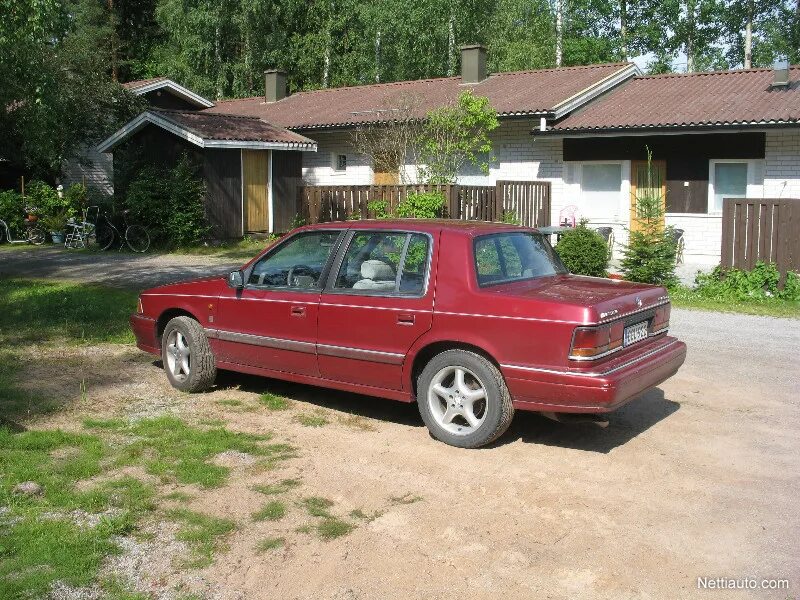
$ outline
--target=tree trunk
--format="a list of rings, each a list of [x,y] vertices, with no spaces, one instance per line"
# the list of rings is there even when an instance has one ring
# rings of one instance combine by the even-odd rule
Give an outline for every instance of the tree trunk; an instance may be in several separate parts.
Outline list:
[[[624,61],[628,60],[627,21],[627,0],[620,0],[620,33],[622,57]]]
[[[376,33],[375,44],[375,82],[380,83],[381,64],[380,63],[381,37],[381,33],[379,29]]]
[[[556,0],[556,4],[555,27],[556,31],[555,50],[556,55],[555,58],[555,67],[562,67],[563,49],[563,13],[565,0]]]
[[[214,58],[214,62],[216,81],[216,98],[221,99],[224,93],[222,71],[221,44],[221,26],[220,22],[221,18],[221,14],[218,14],[215,29]]]
[[[687,72],[694,72],[695,68],[695,49],[694,47],[696,22],[695,17],[696,7],[695,0],[688,0],[686,4],[687,14],[687,35],[685,43],[685,49],[687,57]]]
[[[455,65],[456,61],[455,54],[455,18],[453,10],[451,6],[448,28],[447,73],[449,77],[455,76]]]
[[[323,60],[323,65],[322,88],[329,88],[329,80],[331,56],[332,32],[333,10],[334,10],[333,1],[331,0],[330,5],[330,11],[328,19],[327,33],[325,42],[325,46]]]
[[[752,66],[752,32],[754,12],[754,0],[749,0],[747,6],[744,45],[744,60],[743,65],[745,69],[750,69]]]
[[[114,4],[113,0],[108,0],[107,4],[109,13],[109,19],[111,26],[110,49],[111,75],[114,82],[118,81],[118,63],[117,50],[116,21],[114,13]]]

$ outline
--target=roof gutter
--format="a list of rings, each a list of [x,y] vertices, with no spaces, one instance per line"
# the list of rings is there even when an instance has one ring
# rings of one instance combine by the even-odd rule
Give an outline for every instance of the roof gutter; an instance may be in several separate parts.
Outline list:
[[[796,121],[769,121],[742,123],[660,126],[595,128],[579,129],[549,129],[545,131],[534,131],[532,134],[563,138],[610,137],[660,135],[671,135],[701,133],[723,130],[732,133],[761,130],[800,127],[800,120]]]

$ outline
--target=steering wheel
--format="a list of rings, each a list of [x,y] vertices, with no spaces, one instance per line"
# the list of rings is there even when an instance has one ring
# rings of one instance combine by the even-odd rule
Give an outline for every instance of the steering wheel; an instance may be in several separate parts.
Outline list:
[[[294,278],[298,275],[304,275],[309,276],[316,281],[316,273],[310,266],[299,264],[301,265],[295,265],[290,268],[287,275],[287,286],[292,287],[297,287]]]

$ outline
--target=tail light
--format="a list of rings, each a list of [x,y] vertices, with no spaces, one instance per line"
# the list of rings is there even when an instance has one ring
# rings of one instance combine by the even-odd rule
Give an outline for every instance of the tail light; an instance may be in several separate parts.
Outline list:
[[[650,331],[650,335],[654,335],[668,331],[670,320],[671,305],[667,303],[657,308],[654,316],[651,322]]]
[[[579,327],[575,329],[569,357],[570,360],[595,360],[619,350],[623,344],[623,336],[624,326],[622,322],[593,327]]]

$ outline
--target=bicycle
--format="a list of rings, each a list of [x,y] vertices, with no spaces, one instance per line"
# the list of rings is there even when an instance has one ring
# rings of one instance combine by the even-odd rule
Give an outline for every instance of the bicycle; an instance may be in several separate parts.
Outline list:
[[[119,248],[120,252],[125,244],[134,252],[141,253],[146,252],[150,245],[150,237],[146,229],[142,226],[128,223],[129,210],[125,210],[121,213],[122,217],[123,234],[120,230],[107,215],[106,213],[100,213],[95,226],[94,233],[97,245],[100,250],[108,250],[113,244],[116,239],[120,239]]]
[[[8,225],[4,220],[0,219],[0,225],[5,231],[5,237],[10,244],[16,244],[27,243],[35,245],[41,245],[45,242],[46,236],[44,229],[38,223],[36,218],[25,217],[25,222],[26,234],[25,238],[19,239],[13,238],[11,231]],[[0,231],[0,242],[2,242],[3,235]]]
[[[95,205],[84,208],[82,221],[78,222],[74,219],[70,219],[67,225],[70,229],[65,238],[65,247],[69,249],[85,248],[96,245],[96,237],[95,233],[97,220],[99,215],[99,207]],[[94,219],[90,218],[94,214]]]

